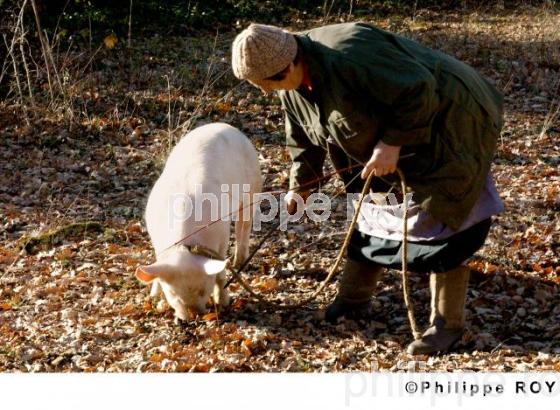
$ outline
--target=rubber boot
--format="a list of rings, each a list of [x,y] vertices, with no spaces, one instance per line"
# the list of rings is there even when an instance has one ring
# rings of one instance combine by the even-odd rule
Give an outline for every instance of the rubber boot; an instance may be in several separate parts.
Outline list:
[[[375,291],[376,285],[384,269],[377,265],[348,259],[339,280],[339,287],[337,295],[335,299],[327,308],[325,312],[325,320],[332,323],[336,323],[337,319],[342,316],[349,318],[356,318],[367,315],[369,311],[371,297]]]
[[[462,265],[445,273],[430,274],[430,280],[431,302],[430,327],[425,331],[420,339],[413,342],[408,346],[407,351],[410,355],[431,354],[448,351],[462,336],[465,324],[465,303],[470,271],[468,267]]]

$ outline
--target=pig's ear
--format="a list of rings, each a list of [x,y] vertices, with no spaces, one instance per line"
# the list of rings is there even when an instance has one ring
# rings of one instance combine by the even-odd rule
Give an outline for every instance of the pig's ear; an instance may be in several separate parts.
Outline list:
[[[227,262],[228,261],[223,261],[206,258],[202,265],[205,272],[209,275],[215,275],[221,272],[226,268]]]
[[[154,264],[143,266],[139,266],[136,270],[135,275],[141,282],[148,283],[152,282],[154,279],[162,277],[168,273],[168,265],[155,263]]]

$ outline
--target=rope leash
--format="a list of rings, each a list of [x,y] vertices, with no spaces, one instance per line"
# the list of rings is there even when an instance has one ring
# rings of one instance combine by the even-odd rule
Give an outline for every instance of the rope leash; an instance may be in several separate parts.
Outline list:
[[[413,305],[410,296],[410,285],[409,274],[407,266],[408,248],[408,229],[407,225],[408,213],[408,202],[406,198],[407,186],[405,177],[401,170],[398,167],[396,171],[398,172],[401,183],[401,188],[403,196],[403,225],[402,256],[401,254],[402,259],[401,272],[403,285],[403,292],[409,323],[414,340],[419,340],[422,336],[422,335],[418,328],[415,318]]]
[[[289,304],[281,303],[276,300],[268,299],[254,291],[248,283],[242,278],[240,273],[245,267],[265,241],[277,227],[279,223],[272,227],[261,241],[258,246],[246,260],[241,267],[236,270],[228,266],[233,278],[253,297],[261,304],[277,309],[284,310],[288,310],[295,309],[307,304],[314,299],[323,291],[330,280],[334,277],[350,243],[350,239],[355,227],[363,201],[367,195],[374,175],[371,172],[364,184],[359,201],[357,205],[350,225],[345,237],[345,239],[334,264],[331,268],[327,276],[316,291],[306,298],[294,304]],[[410,291],[409,276],[407,268],[407,230],[408,204],[406,198],[407,187],[405,177],[401,170],[397,168],[397,172],[400,178],[403,197],[403,230],[402,253],[402,267],[401,271],[403,283],[403,293],[409,321],[413,337],[417,341],[422,335],[418,330],[414,314],[414,311],[410,296]]]

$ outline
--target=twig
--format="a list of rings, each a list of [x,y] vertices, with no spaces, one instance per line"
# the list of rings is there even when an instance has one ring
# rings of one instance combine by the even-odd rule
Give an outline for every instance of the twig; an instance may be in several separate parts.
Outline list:
[[[63,97],[66,102],[66,93],[65,95],[63,84],[60,77],[58,68],[53,56],[52,51],[53,45],[48,38],[46,31],[43,32],[43,36],[46,40],[46,52],[55,76],[56,80],[59,90]],[[54,37],[53,40],[54,42]]]
[[[133,0],[130,0],[129,14],[128,25],[128,47],[130,50],[131,46],[131,42],[132,28],[132,16]]]
[[[80,73],[78,73],[78,77],[79,75],[80,77],[84,75],[86,70],[89,68],[93,61],[96,56],[103,47],[101,44],[91,56],[87,63],[83,66]]]
[[[9,48],[6,40],[4,40],[7,48],[7,52],[2,71],[0,74],[0,84],[4,76],[7,71],[7,66],[9,66],[9,60],[8,56],[12,53],[16,43],[17,38],[18,28],[20,26],[20,22],[22,22],[26,4],[27,4],[27,0],[24,0],[21,7],[15,24],[14,33]],[[5,34],[2,36],[5,37]]]
[[[173,144],[172,138],[171,121],[172,123],[171,116],[171,93],[169,77],[166,73],[165,77],[167,81],[168,97],[168,111],[167,115],[168,119],[168,128],[167,132],[168,136],[168,152],[170,152],[172,148]]]
[[[25,55],[24,46],[24,41],[26,33],[25,33],[23,25],[23,19],[21,19],[20,22],[21,37],[19,43],[21,56],[23,65],[26,75],[28,90],[29,97],[29,101],[32,107],[35,106],[32,88],[30,74],[27,62]]]
[[[57,20],[57,22],[54,31],[54,35],[56,38],[56,35],[60,26],[60,23],[69,4],[71,0],[67,0]]]
[[[91,16],[88,12],[88,28],[89,46],[89,51],[91,55],[92,47],[92,27],[91,20]]]
[[[325,23],[328,19],[330,15],[330,11],[331,12],[334,5],[335,0],[332,0],[329,7],[327,9],[328,0],[325,0],[323,6],[323,20]]]
[[[10,55],[12,59],[14,73],[14,77],[16,81],[17,88],[20,100],[20,105],[21,105],[25,120],[28,125],[30,124],[27,111],[26,105],[24,101],[23,94],[19,77],[19,72],[17,62],[14,55],[13,51],[10,51]],[[4,35],[4,41],[7,48],[8,46],[5,36]]]
[[[49,86],[49,90],[51,98],[51,101],[54,101],[54,94],[51,76],[49,60],[47,52],[47,44],[42,31],[41,24],[35,0],[31,0],[31,3],[35,19],[38,34],[41,45],[42,51],[43,56],[47,73],[47,78]]]

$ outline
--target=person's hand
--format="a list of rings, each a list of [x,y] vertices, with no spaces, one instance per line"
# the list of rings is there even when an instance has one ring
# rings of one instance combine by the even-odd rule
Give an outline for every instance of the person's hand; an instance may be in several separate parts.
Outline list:
[[[285,203],[287,208],[287,212],[291,215],[294,215],[298,210],[298,202],[296,199],[296,195],[299,195],[303,200],[303,206],[305,206],[305,202],[310,195],[310,191],[307,190],[303,191],[299,191],[297,192],[293,191],[289,191],[284,198]]]
[[[361,173],[361,178],[366,180],[372,171],[375,176],[383,176],[395,172],[396,170],[400,152],[400,146],[391,146],[379,141],[374,148],[373,153],[371,157],[364,167]]]

